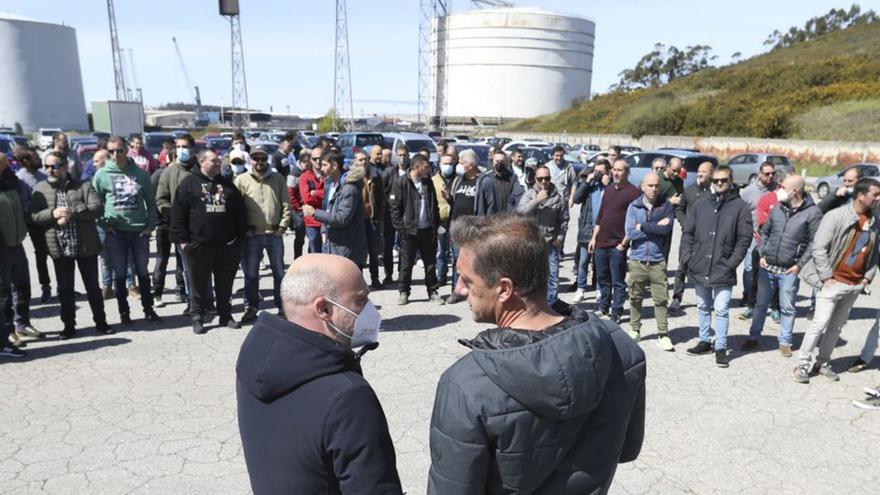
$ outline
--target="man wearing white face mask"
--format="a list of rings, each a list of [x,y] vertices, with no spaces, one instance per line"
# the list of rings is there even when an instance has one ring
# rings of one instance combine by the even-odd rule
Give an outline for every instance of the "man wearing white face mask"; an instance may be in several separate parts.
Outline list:
[[[394,449],[383,410],[372,388],[362,375],[360,360],[366,351],[376,348],[381,317],[369,299],[369,290],[359,268],[351,261],[340,256],[321,254],[307,254],[295,260],[283,280],[281,290],[286,320],[263,312],[242,345],[236,370],[239,428],[253,493],[325,493],[402,494]]]

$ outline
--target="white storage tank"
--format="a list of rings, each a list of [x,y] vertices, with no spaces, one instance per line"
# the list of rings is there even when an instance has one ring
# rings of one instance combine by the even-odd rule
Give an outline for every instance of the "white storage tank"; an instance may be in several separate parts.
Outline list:
[[[549,12],[534,8],[497,8],[459,13],[438,19],[434,27],[432,41],[433,68],[432,73],[432,116],[443,112],[450,121],[462,119],[509,119],[528,118],[569,108],[574,99],[590,98],[595,34],[595,22],[583,17]]]
[[[0,13],[0,52],[3,60],[4,70],[0,80],[0,126],[12,127],[19,122],[25,132],[31,132],[40,127],[57,127],[67,130],[88,130],[88,124],[76,36],[76,31],[72,27],[48,23],[8,13]]]

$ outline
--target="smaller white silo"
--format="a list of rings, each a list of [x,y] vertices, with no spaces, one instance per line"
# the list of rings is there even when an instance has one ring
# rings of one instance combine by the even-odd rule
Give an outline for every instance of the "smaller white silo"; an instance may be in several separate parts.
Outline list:
[[[0,126],[12,127],[18,122],[25,132],[31,132],[40,127],[57,127],[67,130],[88,130],[88,124],[76,36],[76,31],[72,27],[48,23],[8,13],[0,13],[0,52],[3,58],[4,70],[0,80]]]

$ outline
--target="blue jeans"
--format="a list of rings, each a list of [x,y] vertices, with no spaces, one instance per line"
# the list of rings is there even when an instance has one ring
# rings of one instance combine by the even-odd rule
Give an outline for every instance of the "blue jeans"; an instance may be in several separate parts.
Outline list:
[[[308,253],[322,253],[322,246],[321,227],[314,227],[306,226],[306,234],[308,241]]]
[[[597,305],[598,311],[608,312],[610,306],[612,314],[619,315],[623,314],[623,305],[626,288],[626,264],[627,260],[626,253],[614,247],[609,248],[597,248],[595,252],[595,261],[597,277],[597,283],[599,287],[599,297]]]
[[[758,276],[757,299],[753,314],[750,335],[751,339],[758,339],[763,329],[767,315],[771,298],[778,287],[779,293],[779,303],[781,316],[780,325],[780,334],[778,340],[780,345],[791,346],[794,322],[796,313],[795,306],[795,300],[799,287],[799,279],[797,275],[779,275],[769,272],[763,268],[759,268]]]
[[[438,244],[437,248],[436,265],[437,277],[440,282],[444,282],[447,278],[448,271],[450,244],[448,228],[444,225],[438,226],[437,237]]]
[[[8,326],[13,321],[15,329],[20,329],[31,324],[30,319],[30,300],[31,292],[28,260],[23,245],[6,248],[8,287],[5,289],[9,290],[5,303],[1,309],[5,315],[4,320]],[[1,346],[7,342],[0,342]]]
[[[559,264],[561,253],[561,248],[548,243],[548,254],[549,272],[547,294],[547,299],[548,303],[552,304],[556,302],[558,297],[559,273]]]
[[[457,262],[459,255],[459,248],[450,240],[451,261],[452,267],[451,282],[451,286],[454,293],[458,278],[457,266]]]
[[[711,333],[712,313],[715,312],[715,334],[716,338],[715,345],[715,350],[725,350],[727,346],[727,338],[729,322],[729,309],[732,291],[732,287],[708,287],[697,283],[694,287],[697,301],[699,333],[699,340],[707,343],[711,342]]]
[[[256,310],[259,306],[259,295],[260,261],[265,250],[268,254],[268,258],[273,277],[273,295],[276,308],[281,308],[280,288],[282,279],[284,275],[284,251],[283,238],[273,234],[262,234],[245,238],[243,264],[245,292],[245,299],[249,308]]]
[[[148,266],[150,236],[138,232],[117,230],[106,232],[106,243],[114,271],[116,284],[115,293],[120,314],[130,314],[130,309],[127,299],[126,274],[129,261],[133,257],[136,277],[141,294],[141,301],[144,311],[153,309],[153,294],[151,288],[151,281]]]
[[[591,253],[589,253],[587,244],[579,244],[578,247],[579,253],[579,257],[577,269],[577,286],[579,289],[586,290],[587,286],[589,285],[587,280],[590,262],[592,261],[593,257]]]
[[[753,267],[752,256],[754,249],[756,249],[756,244],[753,235],[748,249],[743,262],[743,299],[755,300],[755,298],[751,293],[754,288],[752,286],[753,270],[758,267]]]
[[[97,231],[102,245],[102,249],[99,256],[101,268],[102,287],[113,287],[115,277],[112,262],[106,242],[106,234],[104,229],[98,226]],[[132,260],[128,266],[126,280],[126,287],[134,287],[134,264]]]

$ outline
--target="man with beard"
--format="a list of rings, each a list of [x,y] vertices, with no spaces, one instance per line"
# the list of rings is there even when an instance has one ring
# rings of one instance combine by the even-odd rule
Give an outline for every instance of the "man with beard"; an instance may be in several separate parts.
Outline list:
[[[481,175],[477,185],[477,198],[475,204],[475,215],[489,215],[506,212],[514,212],[519,203],[520,199],[524,193],[524,189],[509,165],[506,154],[501,151],[496,151],[493,156],[492,170]]]
[[[98,256],[102,248],[95,223],[102,210],[101,199],[88,182],[80,183],[70,176],[67,170],[67,157],[56,152],[49,152],[45,159],[45,168],[48,176],[46,181],[40,182],[35,186],[30,205],[30,215],[34,223],[41,227],[49,254],[53,258],[61,308],[61,319],[65,327],[60,335],[61,340],[71,338],[76,334],[74,277],[77,266],[85,287],[96,330],[103,334],[115,333],[106,321],[104,305],[98,278]]]

